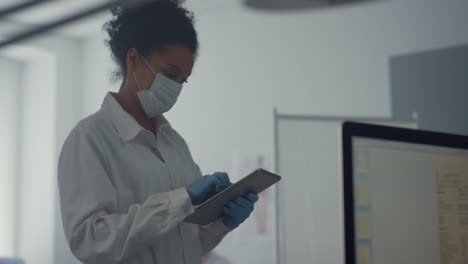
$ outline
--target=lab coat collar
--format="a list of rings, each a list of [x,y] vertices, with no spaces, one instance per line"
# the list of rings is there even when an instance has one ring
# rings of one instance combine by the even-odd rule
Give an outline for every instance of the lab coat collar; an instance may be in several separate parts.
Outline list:
[[[113,124],[121,137],[123,141],[129,141],[133,139],[141,132],[145,130],[131,115],[124,110],[115,98],[113,93],[109,92],[106,96],[102,104],[102,108],[104,111],[110,118]],[[170,124],[164,116],[160,115],[154,119],[157,129],[160,130],[165,127],[170,127]]]

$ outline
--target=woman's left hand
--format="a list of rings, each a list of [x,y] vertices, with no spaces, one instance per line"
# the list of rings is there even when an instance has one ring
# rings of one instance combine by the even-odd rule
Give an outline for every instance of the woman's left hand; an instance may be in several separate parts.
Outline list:
[[[225,226],[232,229],[236,228],[248,218],[254,209],[254,204],[258,201],[259,197],[256,193],[251,192],[243,197],[239,197],[232,201],[227,204],[224,208],[224,213],[222,217],[222,220]]]

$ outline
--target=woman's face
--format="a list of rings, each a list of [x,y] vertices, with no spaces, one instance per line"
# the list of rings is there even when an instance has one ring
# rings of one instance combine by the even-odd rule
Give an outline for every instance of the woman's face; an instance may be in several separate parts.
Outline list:
[[[131,49],[127,57],[128,72],[127,76],[128,80],[135,84],[131,86],[138,92],[138,83],[142,90],[146,90],[150,88],[155,77],[155,73],[161,73],[173,80],[181,84],[185,83],[189,77],[191,75],[194,63],[194,56],[190,51],[190,50],[180,45],[167,45],[164,49],[150,53],[149,57],[143,58],[147,61],[147,65],[136,49]]]

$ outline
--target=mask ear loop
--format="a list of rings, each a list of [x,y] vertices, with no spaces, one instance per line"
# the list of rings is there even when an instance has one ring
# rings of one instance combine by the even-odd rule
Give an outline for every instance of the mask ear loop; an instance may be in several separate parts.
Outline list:
[[[133,75],[139,89],[138,91],[142,91],[141,87],[136,77],[136,73],[134,72],[133,71]]]
[[[125,81],[125,88],[128,89],[128,78],[126,78]]]
[[[140,55],[141,58],[153,73],[153,75],[154,73],[156,77],[157,74],[152,68],[144,57]]]
[[[140,57],[145,63],[154,74],[157,75],[155,72],[143,56],[139,55]],[[136,77],[136,74],[134,70],[133,75],[139,89],[139,91],[142,91],[141,87]],[[127,79],[127,83],[128,85],[128,81]]]

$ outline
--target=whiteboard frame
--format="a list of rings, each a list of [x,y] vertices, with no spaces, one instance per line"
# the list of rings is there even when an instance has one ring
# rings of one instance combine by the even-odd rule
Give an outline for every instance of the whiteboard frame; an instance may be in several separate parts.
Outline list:
[[[310,115],[302,114],[292,114],[280,113],[277,107],[273,108],[274,124],[274,174],[279,172],[279,120],[300,120],[323,121],[344,121],[361,122],[402,122],[415,123],[417,128],[419,127],[418,118],[418,113],[413,113],[413,119],[395,119],[391,117],[375,117],[341,116]],[[276,256],[277,264],[281,264],[281,256],[280,240],[284,238],[284,233],[280,229],[280,221],[279,198],[280,196],[279,185],[275,185],[275,189],[276,195],[275,194],[276,230]]]

